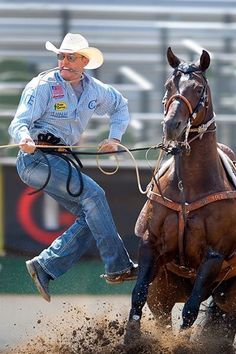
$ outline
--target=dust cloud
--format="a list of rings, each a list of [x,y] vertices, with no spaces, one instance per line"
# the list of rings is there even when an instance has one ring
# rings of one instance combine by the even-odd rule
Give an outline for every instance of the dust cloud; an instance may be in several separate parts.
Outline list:
[[[196,354],[205,353],[209,354],[222,353],[228,354],[233,353],[230,345],[226,343],[219,338],[214,340],[209,336],[202,341],[190,341],[188,333],[182,336],[173,333],[170,326],[162,326],[161,319],[155,320],[151,314],[146,311],[142,320],[142,325],[141,329],[142,333],[141,338],[134,341],[128,347],[123,344],[125,328],[127,320],[127,309],[122,307],[121,303],[119,312],[111,306],[105,302],[100,304],[99,312],[94,307],[94,315],[87,311],[86,307],[63,303],[61,314],[50,320],[44,313],[39,313],[34,328],[36,335],[29,338],[22,344],[15,347],[8,348],[2,353],[7,354],[115,354],[176,354],[185,354],[190,353]]]

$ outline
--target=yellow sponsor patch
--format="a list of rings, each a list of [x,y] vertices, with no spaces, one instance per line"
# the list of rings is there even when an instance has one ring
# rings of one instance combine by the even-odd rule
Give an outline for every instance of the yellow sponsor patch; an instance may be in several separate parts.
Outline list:
[[[61,101],[57,102],[54,106],[54,109],[58,111],[61,111],[66,109],[67,108],[67,104],[63,101]]]

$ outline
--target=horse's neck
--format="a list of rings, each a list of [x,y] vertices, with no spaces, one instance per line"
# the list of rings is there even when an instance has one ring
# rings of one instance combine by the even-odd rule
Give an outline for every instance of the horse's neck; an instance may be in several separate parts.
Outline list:
[[[190,153],[186,152],[185,152],[181,155],[183,163],[187,164],[186,168],[192,168],[196,163],[200,169],[201,165],[208,164],[215,167],[218,165],[218,157],[217,144],[216,133],[214,132],[204,133],[201,139],[199,137],[191,142],[190,145]],[[199,163],[201,163],[200,165],[199,167]],[[191,159],[191,164],[190,162]]]
[[[215,133],[207,133],[203,135],[201,141],[199,138],[191,143],[191,149],[190,154],[184,153],[180,156],[175,156],[176,178],[181,179],[185,188],[191,190],[199,190],[199,187],[203,193],[207,192],[209,190],[220,190],[224,189],[224,183],[225,185],[223,169],[220,160],[217,149],[217,144],[216,137]]]
[[[209,175],[211,174],[206,172],[211,171],[215,171],[218,176],[221,171],[221,165],[218,154],[217,147],[217,142],[216,135],[215,131],[213,131],[215,123],[212,123],[208,129],[202,136],[192,140],[192,143],[190,138],[195,138],[197,133],[190,134],[189,138],[190,144],[190,154],[184,152],[181,157],[183,169],[187,171],[197,173],[200,179],[204,171],[204,175]],[[206,123],[211,121],[214,116],[212,105],[210,100],[206,115],[204,120],[202,124],[206,124]]]

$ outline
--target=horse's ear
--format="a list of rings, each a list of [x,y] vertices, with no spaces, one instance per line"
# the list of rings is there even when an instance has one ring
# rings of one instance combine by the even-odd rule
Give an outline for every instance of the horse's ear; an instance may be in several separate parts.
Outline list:
[[[211,61],[209,53],[207,51],[203,50],[200,58],[200,62],[199,67],[203,72],[207,70],[210,64],[210,60]]]
[[[168,47],[167,52],[167,58],[169,63],[172,68],[175,68],[179,66],[177,65],[179,65],[181,61],[180,60],[173,52],[171,48],[172,47]]]

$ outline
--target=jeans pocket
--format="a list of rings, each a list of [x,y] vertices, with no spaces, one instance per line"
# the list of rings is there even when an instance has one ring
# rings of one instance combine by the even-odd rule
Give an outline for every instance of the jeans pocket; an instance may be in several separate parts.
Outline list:
[[[16,166],[18,174],[22,181],[28,185],[33,185],[30,183],[31,177],[31,175],[35,169],[39,165],[40,161],[40,156],[36,156],[39,154],[36,152],[34,154],[30,154],[22,152],[20,152],[17,158],[16,162]]]

